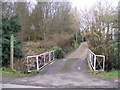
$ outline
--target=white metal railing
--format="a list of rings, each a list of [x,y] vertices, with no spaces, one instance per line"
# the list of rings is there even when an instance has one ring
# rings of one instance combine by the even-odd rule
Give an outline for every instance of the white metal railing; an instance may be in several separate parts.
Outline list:
[[[105,71],[104,70],[105,66],[105,56],[103,55],[98,55],[94,54],[89,48],[88,53],[88,59],[87,57],[88,64],[90,69],[94,71],[101,70]],[[102,59],[103,60],[98,60],[98,57],[101,57]]]
[[[51,62],[55,60],[55,55],[54,54],[55,50],[47,52],[40,54],[31,56],[27,56],[27,62],[28,72],[30,72],[36,70],[40,70],[41,69],[46,65]]]

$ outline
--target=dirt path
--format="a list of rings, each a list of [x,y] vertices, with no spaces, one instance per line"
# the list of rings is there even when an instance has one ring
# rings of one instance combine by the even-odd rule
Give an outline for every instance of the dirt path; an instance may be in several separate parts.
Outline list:
[[[92,76],[91,76],[87,73],[88,69],[87,63],[86,59],[87,53],[88,48],[87,43],[83,42],[80,46],[76,51],[69,55],[65,57],[65,58],[58,61],[57,61],[51,65],[50,65],[47,67],[41,72],[37,75],[30,77],[12,78],[4,77],[3,79],[3,83],[12,84],[27,85],[45,87],[50,88],[48,87],[67,88],[118,88],[117,83],[114,83],[114,84],[105,80],[102,80],[96,77]]]

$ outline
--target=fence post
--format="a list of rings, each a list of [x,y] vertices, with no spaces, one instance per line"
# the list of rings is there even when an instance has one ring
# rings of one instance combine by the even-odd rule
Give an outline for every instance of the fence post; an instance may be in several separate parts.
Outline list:
[[[90,62],[91,60],[91,52],[90,54]]]
[[[45,52],[44,55],[44,66],[46,64],[45,59]]]
[[[90,62],[92,65],[92,59],[91,61],[92,56],[90,51]]]
[[[105,55],[103,58],[103,70],[104,72],[105,64]]]
[[[36,58],[37,70],[39,70],[38,58],[38,56],[36,56]]]
[[[29,73],[29,67],[28,60],[28,56],[27,59],[27,67]]]
[[[29,67],[28,60],[28,56],[27,59],[27,68],[29,72]]]
[[[95,56],[94,59],[94,72],[96,69],[96,55],[93,56]]]
[[[54,51],[53,52],[53,60],[55,60]]]
[[[49,53],[49,63],[51,59],[51,50]]]

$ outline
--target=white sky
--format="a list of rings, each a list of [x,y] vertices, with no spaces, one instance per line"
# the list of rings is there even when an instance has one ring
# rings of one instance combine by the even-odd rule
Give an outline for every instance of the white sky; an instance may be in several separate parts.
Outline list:
[[[118,6],[118,3],[120,0],[55,0],[58,1],[59,2],[64,1],[64,2],[68,1],[72,2],[74,8],[75,6],[78,10],[88,8],[88,9],[97,2],[101,1],[105,2],[103,1],[107,1],[108,3],[112,3],[113,6],[116,7]],[[26,0],[29,1],[33,3],[33,8],[35,3],[36,5],[36,0]],[[41,2],[46,2],[50,0],[37,0]],[[54,1],[54,0],[53,0],[53,1]]]
[[[73,4],[73,6],[76,6],[78,10],[81,9],[88,8],[95,4],[95,2],[102,1],[106,1],[111,3],[112,1],[112,5],[116,7],[118,6],[118,3],[120,0],[71,0]]]

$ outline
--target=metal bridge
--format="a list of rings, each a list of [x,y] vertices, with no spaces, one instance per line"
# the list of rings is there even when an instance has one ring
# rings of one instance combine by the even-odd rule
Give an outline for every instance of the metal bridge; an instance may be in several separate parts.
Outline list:
[[[47,65],[54,62],[55,60],[55,54],[54,56],[55,50],[47,52],[40,54],[31,56],[27,56],[27,64],[28,72],[31,72],[35,70],[39,70],[43,68]],[[90,67],[90,70],[96,71],[100,70],[104,71],[105,65],[105,56],[103,55],[97,55],[94,53],[89,49],[88,50],[88,58],[87,58],[89,69]]]

